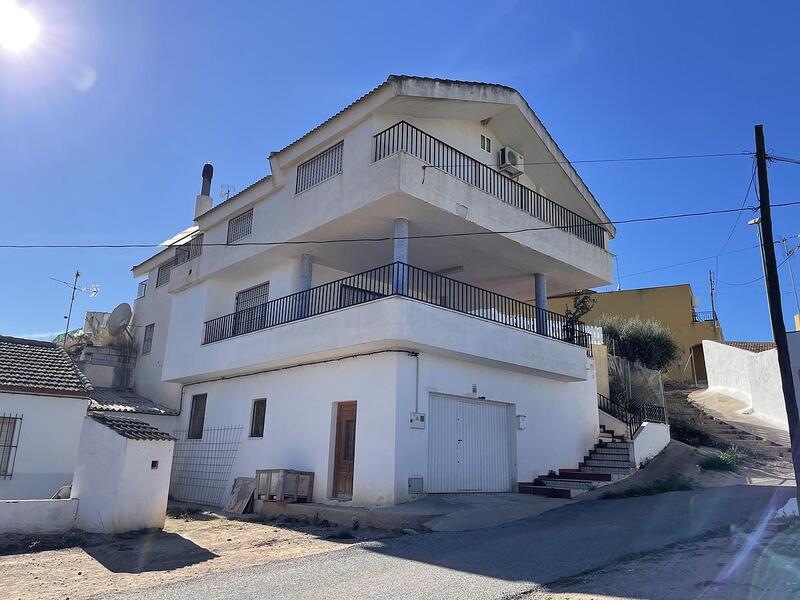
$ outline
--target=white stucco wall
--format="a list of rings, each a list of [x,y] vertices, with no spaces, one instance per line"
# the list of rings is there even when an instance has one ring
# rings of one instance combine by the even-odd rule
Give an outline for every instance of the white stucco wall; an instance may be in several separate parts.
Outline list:
[[[704,339],[703,348],[708,378],[708,389],[728,395],[749,404],[757,415],[770,420],[781,427],[788,428],[786,413],[777,358],[777,349],[756,353]]]
[[[9,534],[52,534],[63,533],[73,528],[79,503],[77,499],[62,499],[58,500],[46,499],[36,500],[0,500],[0,535]]]
[[[8,479],[0,479],[0,499],[50,498],[60,487],[71,483],[76,464],[82,421],[86,413],[88,402],[87,398],[42,396],[29,394],[14,394],[0,392],[0,414],[21,415],[22,419],[12,477]]]
[[[632,446],[633,460],[639,468],[643,462],[654,457],[662,451],[670,442],[670,430],[669,425],[660,423],[644,422],[634,437]]]
[[[360,506],[385,505],[408,500],[408,476],[428,477],[427,431],[409,428],[409,415],[414,409],[417,377],[416,366],[419,359],[419,412],[427,412],[430,392],[471,396],[472,384],[489,400],[514,404],[516,413],[527,415],[527,429],[515,432],[517,451],[517,480],[528,481],[555,468],[575,467],[597,439],[598,419],[592,362],[585,359],[586,381],[569,383],[424,353],[417,358],[405,352],[389,352],[220,381],[187,385],[187,403],[192,394],[208,393],[205,428],[242,425],[242,438],[227,486],[229,491],[235,477],[252,476],[258,468],[289,468],[315,472],[314,501],[325,502],[331,494],[336,402],[357,401],[356,447],[353,503]],[[248,438],[252,400],[267,398],[266,422],[264,438]],[[188,425],[188,408],[181,417],[181,429]]]
[[[163,527],[166,508],[173,449],[173,441],[140,441],[126,438],[87,416],[84,422],[78,461],[71,496],[80,500],[76,522],[76,528],[94,532],[117,533],[134,530]],[[159,460],[158,469],[150,469],[152,460]]]

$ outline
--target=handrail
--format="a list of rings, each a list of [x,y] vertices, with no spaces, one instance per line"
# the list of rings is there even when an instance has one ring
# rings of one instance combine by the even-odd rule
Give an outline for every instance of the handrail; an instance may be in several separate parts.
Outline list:
[[[399,122],[374,135],[375,144],[374,163],[398,152],[405,152],[414,156],[431,166],[460,179],[537,218],[600,248],[605,248],[605,228],[552,201],[541,194],[404,121]]]
[[[631,440],[644,422],[667,423],[666,412],[665,407],[661,405],[645,404],[637,407],[633,407],[627,402],[620,402],[619,400],[610,398],[598,393],[597,396],[599,409],[627,425],[629,436]]]
[[[400,296],[456,311],[485,320],[513,327],[580,346],[591,350],[591,338],[583,323],[521,301],[400,262],[395,262],[270,301],[266,303],[206,321],[204,325],[203,345],[210,343],[390,296]]]

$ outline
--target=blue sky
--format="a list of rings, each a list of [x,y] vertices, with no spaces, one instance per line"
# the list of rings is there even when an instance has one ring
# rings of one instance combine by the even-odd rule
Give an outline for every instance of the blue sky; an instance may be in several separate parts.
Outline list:
[[[190,223],[201,165],[210,159],[215,165],[215,195],[223,183],[239,190],[268,173],[267,157],[394,73],[496,82],[513,86],[524,95],[571,160],[660,155],[733,152],[753,149],[753,124],[764,122],[768,147],[779,155],[800,157],[798,4],[794,2],[669,2],[362,2],[57,2],[32,0],[24,3],[43,25],[37,45],[20,55],[0,54],[0,178],[3,211],[0,238],[4,243],[161,242]],[[738,286],[762,275],[755,231],[741,219],[725,250],[743,251],[668,269],[652,269],[718,254],[737,218],[730,215],[620,227],[612,249],[618,256],[623,289],[688,282],[708,308],[708,268],[718,269],[718,307],[727,339],[771,339],[762,280]],[[101,285],[97,299],[80,294],[75,304],[79,322],[85,310],[108,310],[135,295],[129,268],[147,255],[145,250],[0,250],[0,334],[43,337],[61,331],[70,289],[48,278],[67,279],[79,267],[83,283]],[[751,173],[750,157],[699,160],[578,165],[578,170],[612,219],[741,206]],[[775,164],[769,169],[773,203],[800,199],[800,165]],[[774,210],[776,235],[800,235],[800,206]],[[796,310],[785,265],[781,273],[787,324]]]

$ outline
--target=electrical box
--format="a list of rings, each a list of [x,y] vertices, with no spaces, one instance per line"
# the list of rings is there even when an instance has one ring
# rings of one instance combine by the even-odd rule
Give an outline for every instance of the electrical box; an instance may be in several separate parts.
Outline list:
[[[517,430],[524,430],[526,427],[526,415],[519,414],[517,415],[516,416],[516,426]]]
[[[424,488],[423,477],[419,476],[413,476],[408,478],[408,492],[413,495],[420,494],[424,493]]]
[[[410,428],[415,429],[425,429],[426,419],[425,413],[412,412],[410,418]]]

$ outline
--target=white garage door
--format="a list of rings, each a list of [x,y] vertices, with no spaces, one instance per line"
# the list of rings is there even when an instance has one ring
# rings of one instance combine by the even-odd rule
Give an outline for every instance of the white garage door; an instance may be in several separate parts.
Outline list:
[[[429,421],[428,462],[429,467],[427,491],[433,493],[472,492],[507,492],[512,490],[512,431],[513,420],[512,405],[434,394],[430,395]]]

